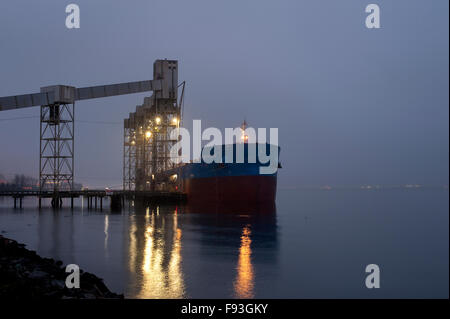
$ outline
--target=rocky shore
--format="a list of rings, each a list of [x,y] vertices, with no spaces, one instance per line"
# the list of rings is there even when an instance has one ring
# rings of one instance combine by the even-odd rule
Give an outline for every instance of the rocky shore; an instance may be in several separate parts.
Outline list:
[[[56,261],[50,258],[42,258],[33,251],[26,249],[24,245],[0,235],[0,298],[15,299],[21,299],[25,298],[30,299],[110,299],[123,298],[123,295],[119,295],[112,292],[107,288],[101,279],[90,273],[80,270],[80,288],[67,288],[65,282],[67,277],[71,273],[66,273],[61,261]]]

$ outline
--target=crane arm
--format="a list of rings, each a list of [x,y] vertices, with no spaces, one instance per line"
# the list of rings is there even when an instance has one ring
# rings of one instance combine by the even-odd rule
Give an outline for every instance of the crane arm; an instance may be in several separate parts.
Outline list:
[[[149,80],[145,81],[140,81],[106,85],[78,88],[68,86],[58,85],[54,86],[42,87],[40,93],[28,94],[12,96],[0,97],[0,111],[44,105],[50,105],[56,103],[73,103],[74,101],[91,99],[137,93],[151,91],[157,91],[162,89],[162,80]]]
[[[146,81],[129,82],[117,84],[96,86],[80,88],[75,89],[75,93],[74,100],[82,100],[98,98],[121,95],[144,92],[149,91],[156,91],[161,89],[161,80],[150,80]]]
[[[0,111],[2,111],[21,108],[42,105],[49,105],[54,103],[54,94],[51,92],[46,92],[44,93],[40,93],[28,94],[12,96],[0,97]]]

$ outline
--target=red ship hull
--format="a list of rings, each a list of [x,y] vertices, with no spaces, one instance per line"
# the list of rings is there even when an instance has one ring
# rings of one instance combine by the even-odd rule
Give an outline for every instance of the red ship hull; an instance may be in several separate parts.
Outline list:
[[[197,178],[190,178],[183,180],[183,189],[187,196],[188,203],[202,203],[206,202],[223,203],[248,203],[271,204],[275,202],[276,196],[277,176],[251,175],[253,176],[221,176]]]

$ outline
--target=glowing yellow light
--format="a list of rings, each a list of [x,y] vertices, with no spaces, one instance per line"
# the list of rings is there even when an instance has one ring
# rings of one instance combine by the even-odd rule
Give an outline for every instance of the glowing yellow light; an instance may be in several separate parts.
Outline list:
[[[145,135],[147,137],[145,138],[150,138],[152,134],[151,131],[146,131]]]
[[[132,230],[134,230],[130,235],[130,261],[129,265],[130,269],[133,274],[132,278],[136,277],[139,283],[136,287],[135,295],[139,298],[181,298],[185,297],[185,287],[182,268],[182,256],[181,252],[182,232],[177,223],[177,215],[173,215],[172,220],[164,216],[162,225],[158,221],[162,220],[152,211],[150,215],[147,209],[144,227],[135,228],[135,221],[132,219]]]
[[[173,125],[177,125],[178,124],[178,120],[176,117],[172,119],[172,123]]]
[[[237,298],[254,298],[254,274],[252,262],[251,257],[252,252],[251,249],[251,231],[249,225],[248,225],[243,228],[241,239],[241,245],[239,251],[239,256],[237,268],[237,277],[234,283],[235,294]]]
[[[132,143],[130,144],[135,145],[135,141],[134,140],[130,142]]]
[[[161,122],[161,118],[159,117],[157,117],[155,118],[156,124],[160,124]]]

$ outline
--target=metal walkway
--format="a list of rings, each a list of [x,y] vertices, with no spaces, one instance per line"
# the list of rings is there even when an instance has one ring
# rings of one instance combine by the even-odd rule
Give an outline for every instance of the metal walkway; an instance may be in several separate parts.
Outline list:
[[[110,198],[111,202],[111,208],[120,209],[124,204],[125,200],[158,203],[182,203],[186,201],[186,194],[179,192],[149,191],[131,191],[115,190],[113,191],[97,190],[61,191],[56,194],[52,191],[26,190],[4,190],[0,192],[0,197],[12,197],[14,200],[14,209],[18,206],[22,209],[22,199],[25,197],[37,197],[39,202],[38,207],[42,208],[42,198],[52,198],[52,207],[57,208],[62,207],[62,198],[70,199],[70,207],[74,208],[74,198],[84,197],[87,201],[87,205],[88,209],[92,208],[96,209],[98,208],[103,209],[103,198]]]

